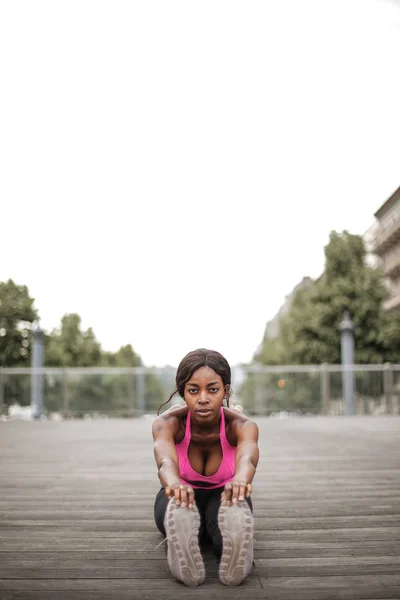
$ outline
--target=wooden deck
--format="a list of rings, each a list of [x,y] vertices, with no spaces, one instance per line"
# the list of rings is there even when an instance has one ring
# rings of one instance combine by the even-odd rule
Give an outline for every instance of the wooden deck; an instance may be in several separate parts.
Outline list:
[[[183,599],[257,598],[295,600],[375,599],[400,598],[400,417],[359,417],[345,418],[305,417],[282,420],[259,418],[261,458],[255,482],[255,570],[240,588],[226,588],[218,581],[216,563],[211,555],[206,556],[207,579],[200,588],[190,589],[172,579],[168,571],[163,546],[156,548],[162,539],[153,522],[153,499],[159,488],[152,451],[151,419],[48,422],[0,422],[0,600],[20,599],[53,600],[160,598]]]

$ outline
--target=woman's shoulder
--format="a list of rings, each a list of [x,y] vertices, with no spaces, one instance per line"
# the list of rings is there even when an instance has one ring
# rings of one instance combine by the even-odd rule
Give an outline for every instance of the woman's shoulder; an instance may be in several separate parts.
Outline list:
[[[163,427],[167,426],[171,428],[174,438],[178,435],[180,431],[185,424],[188,411],[187,405],[180,405],[171,407],[156,418],[154,422],[154,425],[157,429],[157,425]]]
[[[223,407],[225,419],[228,422],[242,423],[247,422],[252,420],[242,412],[242,407],[239,409],[235,407]]]
[[[231,445],[236,445],[238,438],[238,430],[242,428],[243,426],[247,428],[248,426],[251,428],[255,426],[256,430],[258,430],[256,423],[250,418],[235,408],[231,408],[223,407],[225,419],[227,439]]]
[[[180,418],[178,417],[181,415],[186,415],[188,411],[188,408],[186,404],[183,404],[179,405],[171,406],[160,415],[162,417],[169,418],[172,416]]]

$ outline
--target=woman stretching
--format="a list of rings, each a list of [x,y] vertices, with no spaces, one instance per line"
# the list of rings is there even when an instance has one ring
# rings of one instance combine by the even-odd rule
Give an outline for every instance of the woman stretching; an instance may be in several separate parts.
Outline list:
[[[223,407],[223,401],[229,406],[231,370],[225,358],[218,352],[200,348],[187,354],[179,364],[176,375],[176,389],[165,404],[178,392],[187,405],[170,408],[153,422],[154,452],[162,487],[156,497],[154,511],[156,526],[167,539],[167,558],[169,567],[174,577],[189,586],[200,585],[206,576],[199,544],[202,539],[210,539],[219,562],[219,580],[226,585],[239,585],[250,573],[253,563],[253,520],[251,499],[252,485],[259,457],[257,425],[236,410]]]

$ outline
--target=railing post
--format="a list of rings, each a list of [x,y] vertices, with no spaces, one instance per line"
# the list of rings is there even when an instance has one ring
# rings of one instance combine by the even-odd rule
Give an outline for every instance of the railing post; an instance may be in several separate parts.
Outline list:
[[[321,402],[322,414],[326,415],[329,413],[330,405],[330,386],[328,366],[326,362],[321,365]]]
[[[32,330],[33,339],[32,354],[32,360],[31,367],[32,365],[31,388],[31,403],[32,415],[34,419],[40,419],[42,415],[43,405],[43,375],[42,371],[43,367],[44,345],[44,333],[38,324],[38,326]]]
[[[4,368],[0,367],[0,413],[2,413],[4,409],[5,412],[4,395],[4,380],[3,369]]]
[[[67,369],[63,369],[62,378],[62,386],[63,408],[63,416],[68,418],[69,416],[69,399],[68,378],[68,373]]]
[[[340,325],[341,335],[341,360],[343,369],[342,374],[343,391],[345,411],[346,415],[355,415],[354,396],[354,330],[349,311],[345,309],[344,313],[344,317]]]
[[[136,411],[136,395],[135,391],[136,379],[136,368],[132,367],[129,372],[128,389],[129,398],[130,400],[128,406],[128,412],[132,411],[132,415],[134,418]]]
[[[144,373],[144,368],[138,368],[136,375],[136,387],[137,403],[138,411],[140,416],[144,415],[145,411],[145,400],[144,396],[145,396]]]
[[[254,395],[255,402],[255,414],[260,416],[266,414],[266,409],[264,412],[263,408],[264,410],[262,399],[262,391],[260,388],[260,381],[261,377],[258,371],[257,370],[254,374],[255,380],[255,397]]]
[[[385,409],[386,414],[391,414],[393,411],[392,397],[393,395],[393,371],[391,363],[384,363],[383,381],[385,401]]]

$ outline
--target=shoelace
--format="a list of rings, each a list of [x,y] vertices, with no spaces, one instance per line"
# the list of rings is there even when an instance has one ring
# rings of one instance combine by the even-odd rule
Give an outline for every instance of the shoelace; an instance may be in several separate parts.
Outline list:
[[[155,550],[159,548],[163,543],[167,542],[167,538],[165,538],[153,549]],[[173,563],[178,560],[178,555],[176,555],[174,559],[171,562]]]
[[[167,540],[166,536],[154,549],[154,550],[158,549],[161,545],[167,541]]]

